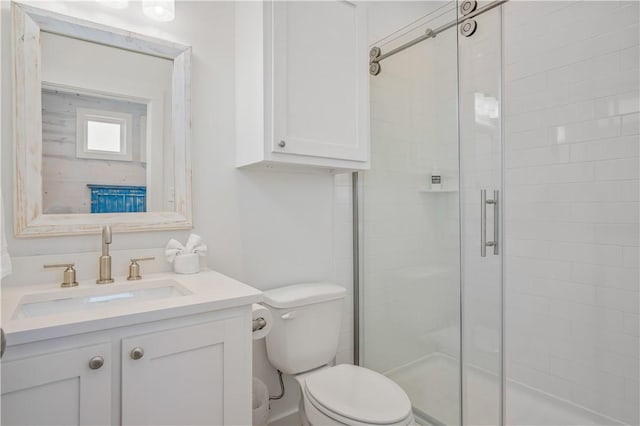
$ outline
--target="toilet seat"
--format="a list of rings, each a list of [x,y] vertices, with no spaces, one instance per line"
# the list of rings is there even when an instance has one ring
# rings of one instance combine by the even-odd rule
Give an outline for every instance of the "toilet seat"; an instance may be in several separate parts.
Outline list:
[[[331,411],[316,401],[306,391],[302,399],[301,412],[302,424],[305,426],[317,425],[324,426],[408,426],[417,426],[412,414],[408,415],[406,418],[399,422],[391,424],[365,423],[346,417],[340,415]]]
[[[365,368],[352,365],[343,364],[334,367],[321,369],[305,377],[303,389],[304,397],[313,407],[326,416],[340,423],[350,425],[383,425],[388,426],[407,425],[412,422],[412,409],[410,401],[405,392],[397,384],[381,374]]]

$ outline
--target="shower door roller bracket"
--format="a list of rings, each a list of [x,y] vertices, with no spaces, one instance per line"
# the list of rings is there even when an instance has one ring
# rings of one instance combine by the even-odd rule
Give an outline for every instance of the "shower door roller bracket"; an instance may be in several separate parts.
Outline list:
[[[370,49],[369,56],[369,71],[371,75],[376,76],[380,73],[381,69],[378,58],[380,57],[382,53],[380,47],[374,47]]]
[[[471,13],[477,9],[477,1],[475,0],[466,0],[461,2],[459,7],[459,11],[462,16],[465,16]]]
[[[494,197],[493,199],[487,199],[487,190],[483,189],[481,192],[481,227],[480,231],[481,237],[481,257],[486,257],[486,247],[493,247],[493,255],[499,255],[499,247],[498,243],[499,239],[499,191],[495,190],[493,191]],[[487,241],[487,235],[486,237],[487,229],[486,221],[487,211],[487,205],[492,205],[494,208],[494,213],[493,217],[494,221],[493,231],[494,231],[493,241]]]
[[[477,28],[477,23],[475,20],[471,19],[466,19],[468,20],[463,21],[461,25],[460,26],[460,34],[466,37],[468,37],[472,36],[475,32]]]
[[[466,37],[472,36],[475,32],[477,28],[477,23],[473,18],[474,14],[467,19],[463,21],[460,25],[460,34]],[[478,5],[476,0],[465,0],[460,3],[459,10],[462,19],[476,10]]]

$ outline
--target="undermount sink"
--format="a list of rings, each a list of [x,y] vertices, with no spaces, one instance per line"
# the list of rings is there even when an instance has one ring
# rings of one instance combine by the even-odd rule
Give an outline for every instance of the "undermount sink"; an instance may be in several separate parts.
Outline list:
[[[31,318],[97,309],[107,307],[112,307],[139,302],[173,298],[193,294],[189,290],[176,281],[171,279],[158,280],[130,283],[121,283],[89,288],[62,289],[51,292],[26,295],[20,301],[13,316],[14,319]]]

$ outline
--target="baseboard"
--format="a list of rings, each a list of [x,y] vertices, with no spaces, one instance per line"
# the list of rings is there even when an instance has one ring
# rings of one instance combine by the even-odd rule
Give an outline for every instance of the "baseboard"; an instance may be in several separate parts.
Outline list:
[[[300,426],[301,424],[299,418],[299,414],[297,409],[288,413],[282,414],[277,417],[273,419],[269,419],[268,426]]]

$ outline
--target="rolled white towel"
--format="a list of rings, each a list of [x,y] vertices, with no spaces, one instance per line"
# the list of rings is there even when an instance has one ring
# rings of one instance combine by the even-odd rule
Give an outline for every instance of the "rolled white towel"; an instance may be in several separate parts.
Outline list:
[[[202,243],[193,248],[193,253],[196,253],[201,256],[205,256],[207,252],[207,245]]]
[[[201,244],[202,238],[198,235],[194,234],[190,234],[190,235],[185,246],[185,252],[186,254],[193,253],[195,247]]]
[[[176,256],[185,252],[185,247],[181,243],[174,239],[170,239],[165,248],[165,255],[168,261],[172,263]]]
[[[181,254],[182,254],[183,251],[179,249],[165,249],[165,255],[167,259],[167,261],[171,263],[174,261],[175,257]]]

